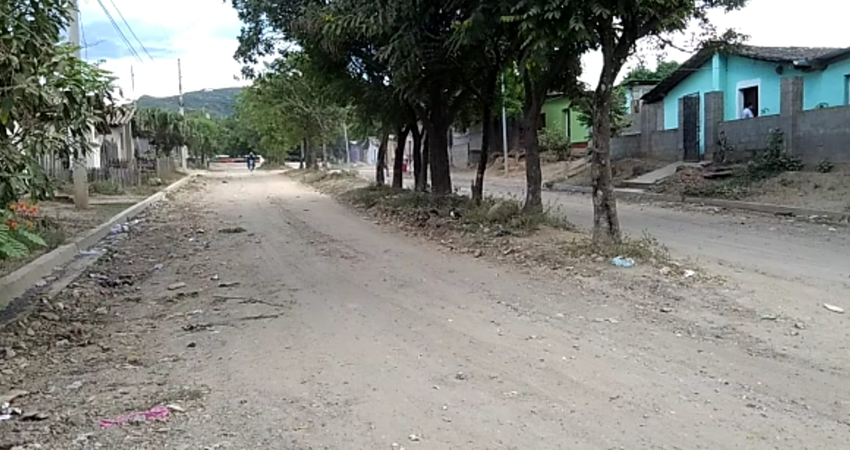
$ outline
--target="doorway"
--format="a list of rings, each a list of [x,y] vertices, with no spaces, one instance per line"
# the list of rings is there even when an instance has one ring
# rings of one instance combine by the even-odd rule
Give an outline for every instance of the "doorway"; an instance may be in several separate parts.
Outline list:
[[[684,154],[682,159],[686,162],[700,162],[700,109],[701,101],[699,93],[683,97],[682,109],[683,107],[683,123],[682,125]]]
[[[737,116],[739,119],[744,118],[744,109],[749,107],[754,117],[758,117],[760,114],[760,80],[753,80],[738,83],[738,111]]]

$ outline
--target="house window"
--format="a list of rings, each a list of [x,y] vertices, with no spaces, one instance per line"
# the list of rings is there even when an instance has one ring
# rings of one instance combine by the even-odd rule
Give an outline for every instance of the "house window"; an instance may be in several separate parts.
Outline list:
[[[561,111],[564,113],[565,128],[564,126],[565,133],[565,137],[569,140],[571,135],[571,111],[566,108]]]
[[[737,104],[738,108],[737,118],[744,118],[744,112],[746,108],[749,108],[755,118],[758,116],[760,111],[760,80],[740,81],[737,86],[738,92],[738,100]]]

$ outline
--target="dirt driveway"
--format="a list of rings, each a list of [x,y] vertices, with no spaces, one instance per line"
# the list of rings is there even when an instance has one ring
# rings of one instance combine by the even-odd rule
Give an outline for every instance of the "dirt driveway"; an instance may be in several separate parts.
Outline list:
[[[133,271],[136,285],[93,293],[87,278],[57,300],[67,302],[55,316],[41,316],[39,330],[59,330],[77,321],[85,338],[72,334],[62,346],[51,340],[30,346],[3,366],[9,376],[0,382],[0,392],[17,387],[32,392],[18,401],[22,407],[51,414],[45,422],[0,422],[0,448],[38,443],[49,449],[569,449],[844,449],[850,441],[850,390],[844,365],[822,352],[788,352],[719,317],[715,336],[707,336],[686,316],[639,310],[629,301],[629,288],[586,283],[580,279],[553,280],[468,257],[455,255],[378,227],[323,196],[277,175],[256,174],[249,177],[218,175],[150,214],[134,234],[114,243],[115,257],[98,269],[110,277]],[[97,420],[168,403],[180,405],[167,421],[98,429]],[[34,319],[7,327],[0,347],[23,335]],[[246,233],[222,234],[219,228],[244,226]],[[797,332],[826,338],[830,331],[801,329]]]

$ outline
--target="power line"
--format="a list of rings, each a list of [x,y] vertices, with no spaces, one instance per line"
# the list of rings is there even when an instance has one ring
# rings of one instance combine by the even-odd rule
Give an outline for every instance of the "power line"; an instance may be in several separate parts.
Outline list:
[[[109,0],[112,5],[115,9],[121,19],[137,42],[141,47],[145,54],[153,61],[154,59],[150,54],[144,45],[137,36],[132,28],[125,18],[120,10],[113,0]]]
[[[130,51],[137,61],[143,62],[138,53],[124,34],[114,19],[109,11],[101,0],[97,0],[97,2],[107,16],[113,27],[117,32],[123,41],[125,45]]]

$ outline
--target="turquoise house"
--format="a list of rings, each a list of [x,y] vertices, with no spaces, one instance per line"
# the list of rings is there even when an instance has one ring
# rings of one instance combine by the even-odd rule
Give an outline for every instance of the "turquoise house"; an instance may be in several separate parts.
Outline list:
[[[782,77],[803,77],[804,110],[846,105],[850,104],[850,48],[761,47],[740,45],[723,48],[712,46],[704,48],[688,60],[676,71],[643,96],[644,103],[654,104],[663,102],[663,130],[678,129],[680,118],[680,99],[699,96],[701,105],[705,105],[705,93],[710,92],[722,92],[724,96],[724,121],[742,120],[745,107],[750,105],[755,116],[780,115],[780,87]],[[702,122],[700,140],[701,153],[705,154],[704,123],[704,114],[700,114]]]

